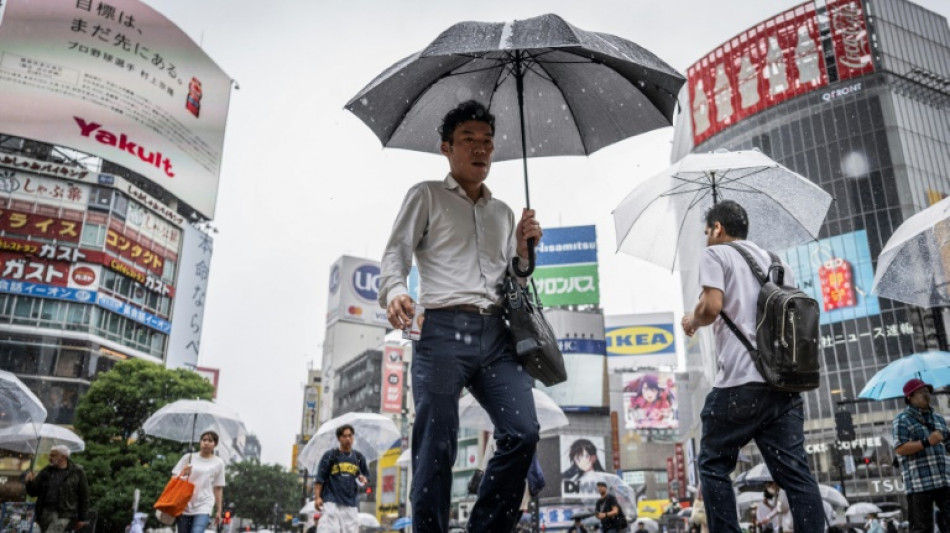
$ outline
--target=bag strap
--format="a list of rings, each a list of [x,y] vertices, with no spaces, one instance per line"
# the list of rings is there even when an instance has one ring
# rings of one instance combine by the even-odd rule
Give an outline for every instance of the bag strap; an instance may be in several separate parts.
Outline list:
[[[764,285],[768,281],[767,274],[762,272],[761,268],[748,251],[743,247],[733,242],[721,243],[736,250],[744,259],[761,285]],[[747,350],[754,361],[755,359],[754,353],[757,351],[749,338],[741,332],[724,310],[720,310],[720,316],[728,327],[736,336]],[[773,262],[773,268],[778,258],[769,252],[770,257]]]

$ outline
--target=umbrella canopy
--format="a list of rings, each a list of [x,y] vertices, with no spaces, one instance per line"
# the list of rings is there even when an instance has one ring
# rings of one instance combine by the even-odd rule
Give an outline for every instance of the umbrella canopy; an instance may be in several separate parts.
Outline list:
[[[361,527],[381,527],[379,522],[374,515],[367,513],[362,512],[358,514],[358,522]]]
[[[947,198],[914,215],[903,222],[894,232],[883,248],[879,256],[872,291],[884,297],[922,307],[950,306],[950,198]]]
[[[750,491],[748,492],[741,492],[736,495],[736,503],[739,510],[743,510],[747,509],[753,505],[763,501],[763,493],[759,491]]]
[[[832,200],[829,194],[806,178],[783,166],[756,150],[690,154],[660,173],[637,186],[613,211],[619,251],[671,269],[691,270],[697,266],[701,251],[706,245],[704,213],[713,205],[724,199],[735,201],[744,207],[749,217],[749,239],[765,249],[780,250],[816,239]]]
[[[760,487],[766,483],[774,480],[765,463],[761,463],[738,475],[733,484],[736,488],[756,488]]]
[[[351,425],[354,429],[354,441],[353,448],[362,453],[369,463],[378,458],[381,452],[393,447],[394,441],[400,438],[400,433],[390,417],[374,413],[367,413],[351,412],[332,419],[320,425],[316,433],[298,455],[298,462],[314,473],[320,459],[326,451],[340,447],[335,433],[336,429],[345,424]]]
[[[849,506],[849,503],[842,493],[833,487],[819,483],[819,489],[823,500],[833,506],[845,508]]]
[[[872,376],[859,394],[859,397],[877,400],[903,397],[903,386],[909,379],[918,378],[935,387],[941,387],[950,385],[950,352],[936,351],[929,351],[906,356],[892,362]]]
[[[544,392],[536,388],[532,390],[537,416],[541,431],[543,431],[565,426],[569,424],[568,420],[562,409]],[[476,400],[473,395],[469,394],[459,400],[459,421],[460,427],[489,431],[493,431],[494,427],[487,413]]]
[[[631,522],[630,530],[636,532],[638,527],[638,524],[642,523],[644,525],[644,529],[650,533],[657,533],[659,529],[659,526],[656,520],[647,517],[637,518],[636,521]]]
[[[30,423],[19,424],[19,425],[0,428],[0,448],[26,454],[35,454],[42,451],[48,451],[52,446],[65,445],[72,452],[82,452],[85,448],[84,440],[67,428],[51,424],[41,424],[38,430],[34,424]]]
[[[391,527],[392,529],[399,530],[403,529],[411,525],[412,521],[411,517],[401,517],[396,519],[393,523]]]
[[[402,451],[402,452],[396,461],[396,465],[402,467],[411,467],[411,449],[407,447],[407,449]]]
[[[845,512],[846,517],[851,517],[857,515],[866,515],[870,513],[880,513],[881,509],[875,504],[867,502],[860,502],[850,505]]]
[[[307,500],[306,504],[298,511],[298,514],[308,514],[316,512],[315,504],[313,500]]]
[[[232,440],[242,443],[246,437],[246,429],[237,412],[208,400],[178,400],[163,407],[150,416],[143,425],[143,431],[149,435],[179,442],[194,442],[206,431],[215,431],[219,436],[219,441],[227,447]]]
[[[16,426],[25,423],[31,423],[38,429],[47,417],[47,411],[37,396],[18,378],[12,373],[5,371],[0,371],[0,427]]]

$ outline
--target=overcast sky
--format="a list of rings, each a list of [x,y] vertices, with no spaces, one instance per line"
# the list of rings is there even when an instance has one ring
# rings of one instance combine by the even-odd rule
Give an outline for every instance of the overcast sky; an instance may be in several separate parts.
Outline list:
[[[379,259],[403,194],[414,182],[443,178],[448,166],[441,156],[382,149],[374,134],[342,106],[384,68],[423,47],[450,25],[463,20],[506,21],[556,12],[578,28],[616,34],[647,48],[681,72],[705,53],[741,31],[800,2],[747,0],[589,1],[482,0],[478,2],[387,0],[312,0],[257,2],[245,0],[145,0],[191,36],[241,87],[232,93],[217,206],[215,245],[199,364],[222,369],[218,401],[238,410],[262,443],[264,462],[290,465],[293,437],[300,429],[302,390],[308,365],[321,366],[330,264],[342,254]],[[618,143],[591,156],[529,160],[532,203],[543,226],[597,225],[602,306],[607,314],[683,310],[676,276],[631,257],[617,254],[611,211],[636,184],[669,165],[671,127]],[[494,164],[488,184],[517,211],[524,201],[520,162]],[[950,1],[926,0],[918,4],[950,17]]]

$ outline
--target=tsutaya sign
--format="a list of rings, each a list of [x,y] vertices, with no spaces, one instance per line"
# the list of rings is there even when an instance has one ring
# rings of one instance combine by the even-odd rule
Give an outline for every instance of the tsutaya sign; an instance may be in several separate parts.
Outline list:
[[[804,3],[756,25],[731,39],[705,56],[687,70],[694,143],[698,145],[716,133],[748,117],[783,101],[825,86],[874,72],[870,42],[861,0],[826,0],[824,14],[817,11],[813,2]],[[828,27],[831,43],[822,42],[820,34],[824,20]],[[834,51],[833,57],[824,55],[823,48],[827,43]]]

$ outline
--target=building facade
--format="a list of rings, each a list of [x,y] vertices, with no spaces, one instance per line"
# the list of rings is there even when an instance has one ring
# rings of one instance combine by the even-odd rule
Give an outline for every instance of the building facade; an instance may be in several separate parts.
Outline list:
[[[828,0],[804,3],[744,31],[691,66],[674,139],[674,161],[689,151],[757,149],[820,186],[835,198],[822,227],[818,241],[780,252],[796,272],[798,283],[824,306],[819,337],[824,356],[820,389],[805,394],[806,448],[819,483],[844,486],[848,496],[873,501],[896,501],[902,493],[899,471],[893,465],[891,422],[903,401],[864,402],[856,398],[869,379],[888,363],[917,351],[947,346],[942,315],[876,296],[870,292],[877,256],[901,221],[950,194],[950,32],[946,19],[905,0]],[[715,374],[715,353],[708,333],[690,347],[687,360],[694,391],[689,409],[697,414]],[[692,309],[699,293],[695,272],[683,272],[685,308]],[[855,432],[836,432],[835,412],[851,413]],[[698,416],[691,435],[698,435]]]

